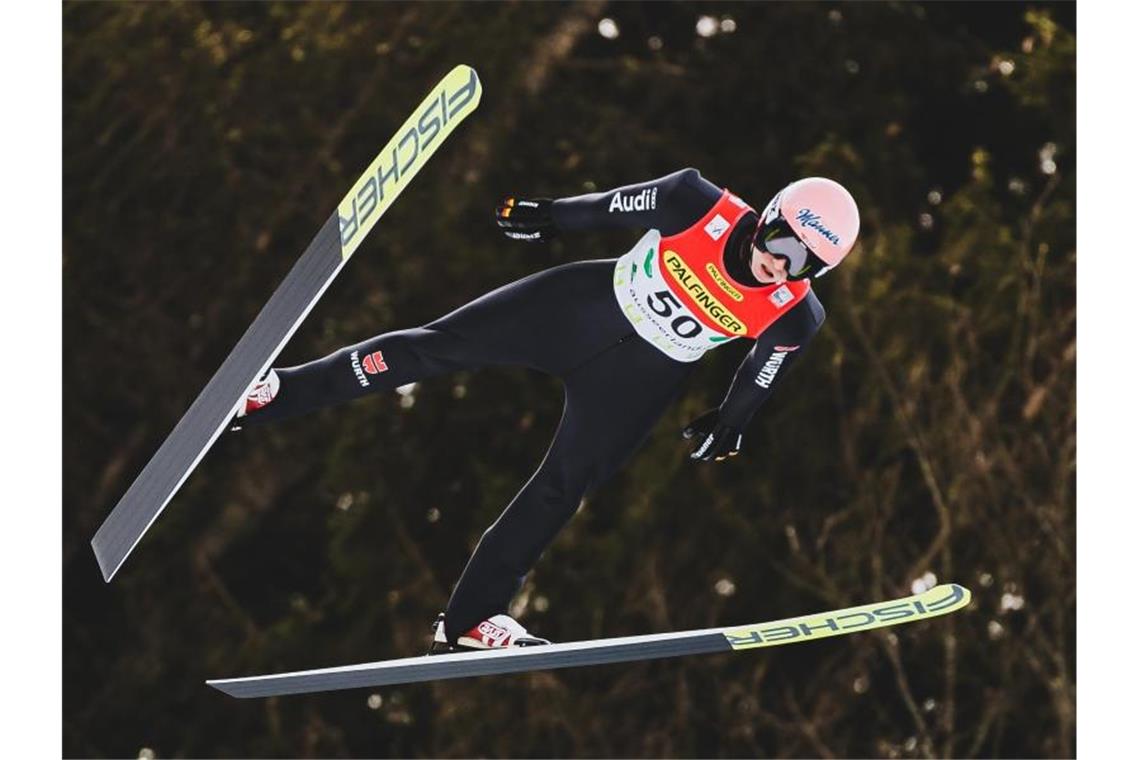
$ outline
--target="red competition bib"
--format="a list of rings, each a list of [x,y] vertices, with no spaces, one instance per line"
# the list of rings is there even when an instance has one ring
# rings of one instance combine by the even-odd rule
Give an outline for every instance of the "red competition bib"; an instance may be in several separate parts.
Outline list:
[[[751,208],[726,189],[716,204],[694,225],[675,235],[664,237],[656,230],[651,230],[616,263],[614,283],[618,303],[638,334],[675,360],[689,362],[697,360],[708,350],[737,337],[756,337],[810,292],[810,281],[789,281],[779,285],[749,287],[732,280],[723,266],[724,250],[732,229]]]

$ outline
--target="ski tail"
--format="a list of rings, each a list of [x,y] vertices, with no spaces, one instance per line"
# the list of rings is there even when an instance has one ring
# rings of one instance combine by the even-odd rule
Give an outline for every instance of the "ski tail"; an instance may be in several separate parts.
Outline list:
[[[563,668],[736,651],[803,642],[925,620],[953,613],[970,604],[970,590],[951,582],[908,597],[751,625],[582,641],[539,646],[407,658],[354,665],[250,677],[210,680],[206,684],[236,698],[251,698],[330,691]]]
[[[326,289],[380,218],[455,128],[479,105],[482,89],[478,76],[470,66],[456,66],[435,87],[397,131],[342,200],[201,393],[101,525],[91,542],[104,579],[109,582],[227,425],[251,387],[268,368]]]

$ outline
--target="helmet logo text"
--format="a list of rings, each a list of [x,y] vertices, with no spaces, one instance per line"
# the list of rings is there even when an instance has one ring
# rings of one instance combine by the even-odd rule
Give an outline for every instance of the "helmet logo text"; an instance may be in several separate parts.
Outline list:
[[[801,208],[797,215],[795,220],[803,227],[814,229],[835,246],[840,245],[840,239],[838,235],[822,223],[820,215],[814,213],[808,208]]]

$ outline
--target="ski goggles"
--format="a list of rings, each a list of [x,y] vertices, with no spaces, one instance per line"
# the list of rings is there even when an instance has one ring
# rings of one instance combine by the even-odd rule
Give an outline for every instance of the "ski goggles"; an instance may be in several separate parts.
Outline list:
[[[810,250],[792,231],[785,218],[781,217],[758,227],[753,245],[772,255],[784,259],[789,280],[799,280],[823,275],[830,267]]]

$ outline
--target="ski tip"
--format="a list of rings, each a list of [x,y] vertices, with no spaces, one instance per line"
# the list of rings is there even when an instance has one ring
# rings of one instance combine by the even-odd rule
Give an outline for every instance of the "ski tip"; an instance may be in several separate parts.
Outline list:
[[[452,69],[444,80],[445,82],[453,78],[456,80],[462,78],[467,80],[467,86],[473,90],[472,104],[470,108],[475,109],[481,100],[482,90],[482,85],[480,77],[474,68],[466,64],[459,64]]]
[[[925,598],[935,597],[943,600],[948,612],[950,607],[955,610],[969,605],[972,599],[972,593],[968,588],[953,582],[949,582],[932,587],[918,596]]]
[[[467,64],[457,64],[449,73],[449,77],[457,72],[469,72],[474,75],[478,80],[478,75],[474,68]]]
[[[954,612],[968,607],[972,600],[972,593],[968,588],[953,582],[947,582],[932,587],[911,597],[920,604],[925,605],[923,616],[937,616]]]
[[[970,590],[956,583],[944,583],[899,599],[889,600],[747,626],[725,629],[723,634],[733,650],[775,646],[792,642],[820,639],[925,620],[955,612],[968,606],[971,600]]]

